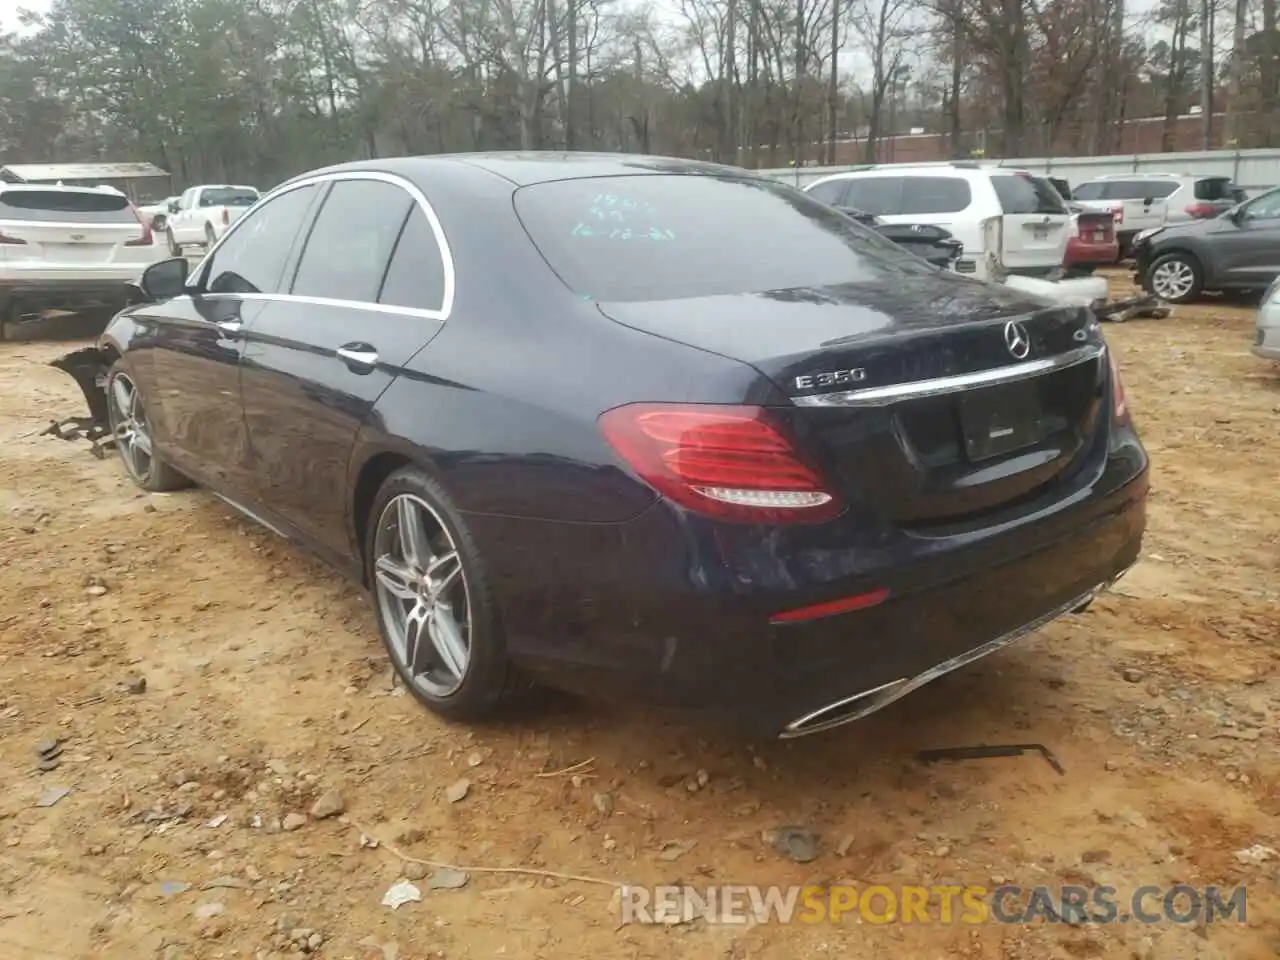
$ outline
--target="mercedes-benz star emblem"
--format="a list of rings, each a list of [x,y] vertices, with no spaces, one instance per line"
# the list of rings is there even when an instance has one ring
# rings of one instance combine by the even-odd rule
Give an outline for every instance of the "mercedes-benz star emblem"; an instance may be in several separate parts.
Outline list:
[[[1004,336],[1007,347],[1011,355],[1016,359],[1024,359],[1029,355],[1031,348],[1031,342],[1025,327],[1017,321],[1009,321],[1004,327]]]

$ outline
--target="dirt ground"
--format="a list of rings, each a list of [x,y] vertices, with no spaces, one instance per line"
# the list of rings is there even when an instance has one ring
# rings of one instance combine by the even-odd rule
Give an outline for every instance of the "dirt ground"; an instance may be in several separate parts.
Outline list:
[[[447,958],[942,958],[1275,958],[1280,950],[1280,460],[1280,367],[1251,357],[1252,308],[1211,303],[1108,329],[1154,467],[1148,538],[1141,565],[1086,614],[1064,620],[854,726],[809,740],[747,746],[641,712],[561,701],[503,727],[468,730],[437,722],[392,685],[366,600],[334,575],[200,491],[149,497],[134,491],[116,460],[92,458],[87,444],[37,436],[52,417],[83,412],[73,381],[43,364],[67,344],[0,344],[0,911],[0,956],[6,960],[272,958],[301,953],[360,960]],[[756,884],[1112,884],[1123,899],[1140,885],[1248,885],[1247,924],[870,923],[851,913],[840,924],[620,926],[609,885],[475,870],[461,889],[429,889],[433,869],[401,860],[394,852],[459,865],[538,869],[631,883]],[[1039,755],[923,766],[914,755],[923,748],[1028,741],[1048,745],[1066,770],[1060,777]],[[765,842],[769,830],[794,823],[819,834],[819,857],[794,863]],[[422,899],[392,910],[380,902],[389,885],[416,876]],[[308,816],[314,801],[338,789],[346,813],[321,820]],[[63,753],[42,773],[37,749],[57,738]]]

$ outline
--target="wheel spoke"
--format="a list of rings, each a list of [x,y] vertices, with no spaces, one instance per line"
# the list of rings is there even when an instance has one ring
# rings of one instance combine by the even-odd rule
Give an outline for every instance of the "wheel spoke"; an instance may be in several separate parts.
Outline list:
[[[152,454],[152,445],[149,436],[143,431],[135,428],[132,434],[133,438],[132,446],[149,458]]]
[[[418,663],[424,652],[423,633],[430,631],[432,618],[428,606],[418,602],[406,616],[405,625],[405,664],[411,675],[415,677],[424,672],[423,664]]]
[[[418,595],[413,583],[414,575],[408,567],[388,554],[379,556],[375,564],[375,575],[380,585],[398,599],[406,601],[416,601]]]
[[[443,664],[454,677],[461,678],[466,670],[468,655],[467,648],[457,624],[449,610],[438,606],[436,614],[428,623],[430,637]]]
[[[123,377],[117,376],[113,382],[111,387],[117,410],[121,417],[127,420],[132,417],[132,412],[134,391],[129,386]]]
[[[432,559],[425,570],[433,597],[440,597],[451,587],[461,574],[461,563],[456,551],[451,551]]]
[[[397,527],[402,556],[410,568],[421,570],[430,556],[430,550],[416,504],[409,497],[402,497],[396,501],[397,511]]]

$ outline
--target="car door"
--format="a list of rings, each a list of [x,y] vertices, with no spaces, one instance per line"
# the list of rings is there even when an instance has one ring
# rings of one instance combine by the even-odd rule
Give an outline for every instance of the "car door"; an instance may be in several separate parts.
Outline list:
[[[199,188],[189,188],[180,197],[178,211],[171,217],[168,225],[173,234],[175,241],[180,244],[191,242],[191,223],[193,209],[199,194]]]
[[[274,513],[312,538],[316,546],[343,560],[350,555],[346,530],[348,461],[358,433],[377,401],[408,361],[439,332],[444,314],[446,257],[424,198],[413,186],[387,175],[346,173],[334,177],[302,251],[289,296],[273,300],[249,325],[242,379],[246,421],[261,501]]]
[[[1218,279],[1234,286],[1265,287],[1280,274],[1280,190],[1274,190],[1247,203],[1235,212],[1234,218],[1220,221],[1224,229],[1208,238],[1218,254]]]
[[[154,428],[174,466],[231,497],[252,491],[247,438],[242,409],[239,366],[245,343],[244,328],[265,305],[265,297],[278,292],[289,256],[319,190],[312,186],[278,195],[241,222],[201,265],[185,296],[144,309],[138,315],[149,327],[145,341],[155,389],[150,409]]]
[[[1063,266],[1071,223],[1070,212],[1058,192],[1047,180],[1022,172],[1012,173],[994,173],[989,177],[1003,216],[1001,262],[1010,271],[1016,273],[1045,274]]]

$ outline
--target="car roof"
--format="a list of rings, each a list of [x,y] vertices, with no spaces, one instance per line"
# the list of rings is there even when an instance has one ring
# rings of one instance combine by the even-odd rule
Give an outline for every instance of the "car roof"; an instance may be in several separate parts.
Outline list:
[[[50,192],[107,194],[126,196],[123,192],[116,188],[109,185],[66,185],[59,183],[52,184],[34,183],[14,183],[0,182],[0,192]]]
[[[515,186],[523,186],[565,179],[646,174],[710,174],[762,179],[758,173],[741,168],[688,159],[633,154],[541,151],[496,152],[445,154],[382,159],[350,162],[307,172],[289,181],[344,172],[383,172],[402,176],[412,181],[422,180],[424,184],[439,176],[448,176],[448,171],[464,167],[485,171]]]

